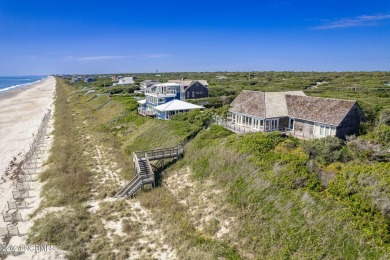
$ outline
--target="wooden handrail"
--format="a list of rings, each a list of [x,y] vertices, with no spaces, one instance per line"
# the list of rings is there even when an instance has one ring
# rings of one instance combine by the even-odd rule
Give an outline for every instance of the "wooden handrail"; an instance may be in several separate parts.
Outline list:
[[[135,155],[137,154],[133,152],[133,159],[136,167],[137,175],[139,175],[141,171],[140,168],[137,155]]]
[[[184,146],[187,142],[183,142],[178,145],[174,147],[158,149],[154,150],[139,152],[133,152],[133,159],[137,173],[132,180],[115,195],[114,197],[131,196],[141,187],[145,184],[150,184],[152,181],[154,186],[155,182],[155,176],[150,163],[150,160],[168,158],[180,155],[184,150]],[[147,169],[147,173],[141,174],[140,160],[145,160],[146,165]]]
[[[147,153],[145,153],[145,157],[147,166],[149,171],[153,176],[154,174],[154,173],[151,167],[149,159]]]

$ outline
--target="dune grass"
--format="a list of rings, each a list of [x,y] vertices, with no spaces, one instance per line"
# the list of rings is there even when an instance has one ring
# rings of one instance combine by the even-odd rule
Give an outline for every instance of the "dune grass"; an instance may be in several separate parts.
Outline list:
[[[276,134],[249,134],[239,137],[233,134],[228,134],[225,129],[213,125],[210,130],[200,133],[188,147],[186,155],[181,163],[191,167],[194,179],[203,182],[210,179],[228,191],[228,201],[235,206],[239,229],[234,243],[238,243],[238,251],[254,255],[262,259],[276,259],[290,257],[301,259],[323,258],[338,259],[377,258],[389,257],[390,245],[388,239],[387,192],[383,191],[387,178],[383,178],[388,172],[388,164],[375,163],[365,170],[360,166],[346,167],[331,183],[329,187],[322,187],[317,174],[308,168],[309,158],[301,147],[301,142],[295,139],[280,137]],[[374,188],[376,196],[372,193]]]
[[[195,137],[187,146],[184,158],[169,164],[166,174],[174,174],[175,170],[189,166],[192,172],[191,178],[198,183],[216,183],[223,191],[220,200],[232,209],[229,213],[236,221],[230,235],[220,238],[214,236],[222,224],[220,219],[211,218],[204,231],[199,230],[191,219],[192,207],[183,205],[165,186],[142,193],[138,197],[143,207],[150,209],[156,222],[156,228],[162,229],[166,238],[176,250],[179,259],[239,259],[243,258],[264,259],[279,259],[283,258],[304,259],[323,258],[330,259],[389,258],[388,175],[388,164],[374,161],[367,155],[361,155],[350,145],[339,144],[333,139],[326,143],[314,141],[303,142],[293,138],[284,138],[276,133],[268,135],[254,134],[239,136],[213,124],[209,130],[202,130],[209,119],[209,111],[202,113],[196,111],[178,116],[169,122],[138,116],[136,112],[137,103],[132,96],[94,97],[78,92],[71,93],[77,89],[60,80],[57,87],[55,138],[48,171],[41,176],[46,182],[43,193],[45,199],[41,209],[48,207],[64,207],[64,212],[51,214],[37,221],[28,240],[32,243],[48,242],[70,251],[72,259],[84,259],[92,254],[101,259],[126,258],[141,231],[140,224],[130,220],[134,215],[125,202],[103,202],[96,213],[90,213],[85,203],[92,197],[102,199],[110,196],[117,186],[111,182],[96,184],[95,177],[93,152],[97,146],[103,146],[107,157],[117,164],[123,179],[130,179],[134,173],[131,152],[173,146],[184,140]],[[311,84],[316,78],[294,79],[296,74],[259,74],[258,79],[274,81],[278,88],[286,88],[283,76],[290,81]],[[126,239],[113,235],[113,240],[107,237],[113,232],[102,228],[103,220],[119,222],[123,232],[127,234]],[[145,252],[145,256],[152,256],[142,244],[135,249]],[[97,190],[98,195],[92,195],[92,190]],[[260,83],[252,86],[262,87]]]
[[[47,214],[42,218],[36,221],[29,235],[28,242],[34,244],[45,242],[56,245],[62,249],[70,251],[70,259],[85,259],[87,255],[84,245],[89,239],[91,217],[82,204],[89,198],[90,182],[90,173],[87,166],[88,157],[82,155],[84,151],[83,143],[74,118],[74,112],[69,99],[71,89],[65,85],[62,81],[58,81],[56,89],[54,139],[49,160],[49,167],[41,176],[41,181],[45,182],[42,192],[43,201],[37,213],[48,207],[58,207],[60,212]]]

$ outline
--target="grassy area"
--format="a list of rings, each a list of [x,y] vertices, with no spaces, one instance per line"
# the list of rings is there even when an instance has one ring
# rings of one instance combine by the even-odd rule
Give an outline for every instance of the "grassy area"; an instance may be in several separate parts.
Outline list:
[[[361,100],[363,109],[371,116],[367,134],[344,143],[334,138],[304,141],[282,137],[277,133],[265,135],[260,133],[238,136],[218,126],[204,130],[214,110],[196,111],[176,116],[172,121],[163,121],[136,115],[137,102],[132,95],[98,96],[76,92],[85,86],[72,86],[59,79],[57,89],[55,137],[48,169],[41,177],[46,182],[43,193],[44,201],[40,210],[50,207],[60,209],[61,213],[52,213],[36,222],[29,238],[30,243],[48,242],[70,251],[72,259],[82,259],[92,255],[99,259],[126,259],[134,252],[147,259],[152,258],[153,248],[142,243],[146,230],[162,230],[158,236],[165,241],[152,238],[154,244],[168,242],[174,248],[179,259],[247,259],[294,258],[298,259],[327,258],[345,259],[368,258],[387,258],[389,254],[389,175],[390,169],[383,150],[388,147],[390,135],[386,110],[389,106],[389,98],[377,89],[383,82],[390,81],[388,73],[256,73],[246,73],[175,73],[163,75],[165,79],[183,77],[208,80],[214,95],[236,95],[241,89],[278,90],[303,89],[320,81],[325,83],[317,88],[306,90],[308,94]],[[171,146],[190,139],[183,159],[171,162],[163,175],[162,187],[141,194],[134,200],[113,202],[110,198],[120,188],[119,179],[130,179],[134,173],[131,152]],[[184,187],[179,195],[165,187],[164,178],[177,175],[188,166],[190,170],[191,182],[199,189],[194,196],[190,187]],[[224,236],[217,236],[227,218],[232,226]],[[218,214],[214,215],[207,211],[198,212],[210,202],[216,203],[214,209]],[[137,83],[144,79],[155,79],[153,74],[138,74]],[[184,203],[186,196],[198,199],[192,204]],[[119,225],[122,235],[106,226]],[[215,75],[226,75],[228,80],[216,80]],[[107,90],[96,83],[97,94]],[[199,228],[198,218],[206,221],[204,228]],[[215,96],[217,106],[227,103]],[[209,193],[206,189],[211,187],[219,192]],[[356,89],[348,89],[352,83],[356,85]],[[142,210],[135,204],[139,200]],[[144,223],[149,223],[147,228],[143,228]]]
[[[209,106],[221,106],[228,103],[243,90],[275,91],[296,90],[303,90],[309,95],[324,97],[331,97],[345,99],[353,99],[358,100],[367,116],[368,120],[373,122],[378,119],[379,112],[386,108],[390,108],[390,72],[259,72],[254,71],[250,72],[204,72],[196,73],[190,72],[170,73],[166,73],[159,75],[152,73],[136,73],[129,75],[136,77],[135,84],[130,86],[120,87],[107,87],[108,83],[112,80],[107,77],[100,78],[96,81],[91,83],[77,83],[76,86],[93,88],[103,93],[109,93],[114,94],[123,93],[128,94],[139,88],[141,80],[157,80],[161,82],[166,82],[171,79],[203,79],[208,81],[210,98],[198,101]],[[220,75],[226,77],[225,79],[219,79]]]
[[[157,220],[163,227],[168,240],[174,245],[177,250],[179,259],[216,259],[220,258],[229,259],[242,259],[234,247],[228,243],[214,239],[208,235],[198,231],[194,226],[189,219],[187,209],[185,206],[181,205],[171,193],[162,187],[154,190],[147,194],[142,194],[140,197],[141,204],[153,212]]]
[[[42,193],[44,199],[40,207],[39,212],[48,207],[60,208],[61,213],[47,214],[42,218],[36,221],[29,235],[28,243],[35,244],[46,242],[56,245],[65,250],[71,251],[70,259],[84,259],[87,255],[84,245],[89,239],[89,235],[91,231],[90,223],[91,219],[83,204],[89,198],[90,182],[90,174],[87,164],[88,158],[83,152],[85,148],[75,121],[73,115],[74,110],[72,106],[69,97],[71,89],[61,81],[57,85],[56,91],[55,114],[54,113],[55,122],[54,141],[49,160],[49,168],[41,176],[41,180],[45,182]]]
[[[204,182],[211,179],[228,191],[228,201],[235,205],[239,228],[234,243],[238,244],[239,252],[244,252],[262,259],[291,257],[296,258],[341,258],[346,259],[387,257],[390,252],[388,237],[389,220],[387,216],[387,202],[389,195],[384,187],[388,185],[389,164],[372,162],[365,165],[358,161],[352,161],[346,165],[339,163],[343,169],[339,171],[336,167],[327,167],[337,171],[336,176],[328,186],[323,186],[318,175],[319,170],[315,171],[310,169],[310,157],[303,146],[306,143],[290,138],[282,138],[277,134],[249,134],[239,137],[233,134],[228,134],[226,130],[213,125],[211,129],[198,135],[188,148],[183,164],[191,166],[194,179]],[[334,155],[332,161],[333,165],[341,158]],[[315,158],[323,157],[330,158],[326,155],[320,155]],[[336,149],[331,153],[337,153]]]

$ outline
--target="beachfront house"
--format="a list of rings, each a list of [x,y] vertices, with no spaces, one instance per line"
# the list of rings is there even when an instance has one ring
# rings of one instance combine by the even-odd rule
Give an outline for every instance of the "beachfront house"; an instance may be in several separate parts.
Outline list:
[[[117,85],[128,85],[136,83],[134,82],[134,78],[132,77],[120,77],[122,78],[118,78],[118,82],[113,84],[114,86]]]
[[[84,80],[85,83],[90,83],[96,80],[92,77],[86,77]]]
[[[345,100],[329,98],[323,98],[306,96],[302,91],[272,92],[249,91],[243,90],[231,104],[227,120],[222,123],[228,128],[238,132],[249,132],[260,131],[264,132],[277,131],[282,131],[303,139],[318,138],[329,136],[335,136],[340,138],[344,138],[349,135],[358,134],[360,124],[364,117],[363,113],[357,102],[353,100]]]
[[[147,88],[151,87],[152,85],[157,84],[160,82],[156,80],[145,80],[141,82],[140,83],[140,91],[145,92]]]
[[[83,77],[81,76],[73,76],[70,82],[72,83],[81,82],[83,79]]]
[[[185,98],[188,99],[193,99],[204,98],[209,96],[208,86],[208,82],[205,80],[191,80],[185,79],[187,80],[181,79],[183,80],[170,80],[167,82],[181,84],[182,87],[184,91]]]
[[[159,119],[166,120],[170,120],[173,115],[180,113],[187,112],[194,109],[202,109],[203,107],[183,101],[185,99],[184,92],[180,84],[174,83],[163,83],[159,84],[155,84],[151,86],[145,90],[145,99],[137,101],[139,103],[138,114],[145,116],[154,116]]]

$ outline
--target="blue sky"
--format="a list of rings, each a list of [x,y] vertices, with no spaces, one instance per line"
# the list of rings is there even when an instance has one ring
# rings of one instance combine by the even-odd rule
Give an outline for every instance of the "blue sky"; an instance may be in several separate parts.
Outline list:
[[[235,1],[190,1],[162,1],[132,0],[90,1],[0,0],[0,75],[34,75],[65,73],[103,73],[192,71],[371,71],[375,70],[390,71],[390,0],[321,1],[260,1],[249,0]]]

